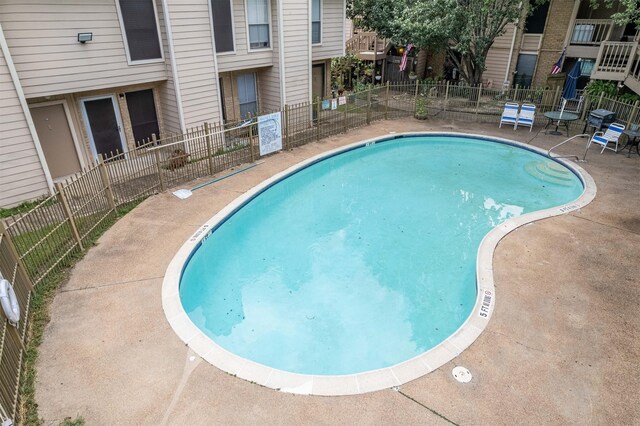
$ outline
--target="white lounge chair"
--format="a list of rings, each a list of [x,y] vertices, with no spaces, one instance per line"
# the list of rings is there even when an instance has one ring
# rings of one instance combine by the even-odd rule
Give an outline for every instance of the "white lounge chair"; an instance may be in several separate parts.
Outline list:
[[[611,123],[605,133],[600,131],[596,132],[591,138],[588,144],[587,150],[590,146],[592,142],[603,146],[601,152],[602,154],[606,148],[617,152],[618,146],[618,142],[621,135],[625,128],[625,126],[619,123]],[[610,148],[608,144],[615,144],[615,148]]]
[[[507,102],[504,107],[504,108],[500,121],[499,129],[502,125],[504,123],[512,125],[515,127],[518,116],[519,104],[512,102]]]
[[[517,129],[518,126],[526,126],[530,127],[530,132],[531,132],[535,119],[536,106],[532,104],[523,104],[517,118],[514,128]]]

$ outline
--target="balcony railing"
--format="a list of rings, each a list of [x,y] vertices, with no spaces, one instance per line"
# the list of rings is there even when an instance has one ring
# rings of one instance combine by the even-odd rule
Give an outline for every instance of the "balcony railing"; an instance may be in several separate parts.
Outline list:
[[[608,40],[611,34],[614,24],[611,19],[576,19],[574,25],[570,42],[573,45],[588,45],[595,46],[600,45],[603,41]]]
[[[348,53],[359,55],[366,54],[374,55],[379,58],[385,57],[389,48],[389,43],[387,39],[378,38],[376,33],[370,33],[359,33],[354,35],[346,44],[346,49]]]
[[[601,45],[591,77],[597,79],[604,79],[622,81],[634,70],[638,71],[637,59],[638,53],[638,42],[616,42],[604,41]]]

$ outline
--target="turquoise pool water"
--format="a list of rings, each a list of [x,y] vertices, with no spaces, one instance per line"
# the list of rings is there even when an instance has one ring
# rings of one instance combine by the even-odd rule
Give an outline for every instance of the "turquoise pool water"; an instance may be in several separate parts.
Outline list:
[[[521,214],[569,203],[579,197],[583,190],[582,182],[568,169],[538,154],[516,147],[486,140],[446,136],[426,136],[391,139],[333,156],[303,169],[266,189],[222,223],[194,252],[183,270],[180,286],[181,302],[191,321],[220,346],[240,356],[268,366],[295,373],[325,375],[351,374],[391,366],[416,356],[436,346],[457,330],[471,313],[476,299],[475,268],[477,249],[483,237],[497,224]]]

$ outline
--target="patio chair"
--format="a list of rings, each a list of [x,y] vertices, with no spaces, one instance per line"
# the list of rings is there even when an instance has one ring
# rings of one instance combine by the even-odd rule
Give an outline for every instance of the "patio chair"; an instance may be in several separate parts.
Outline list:
[[[526,126],[530,127],[530,132],[531,132],[535,119],[536,106],[532,104],[523,104],[517,118],[514,128],[515,130],[519,126]]]
[[[580,114],[581,112],[584,101],[584,96],[580,96],[577,98],[562,100],[565,102],[564,109],[565,112],[569,112],[577,114]],[[559,109],[562,109],[562,105],[561,108]]]
[[[611,123],[605,133],[599,131],[594,133],[587,146],[588,150],[592,142],[603,146],[601,152],[602,154],[606,148],[617,152],[618,146],[618,142],[621,135],[625,128],[625,126],[621,124],[617,123]],[[615,148],[610,148],[608,144],[615,144]]]
[[[519,104],[512,102],[507,102],[504,107],[504,109],[500,121],[499,129],[503,123],[507,124],[514,125],[514,130],[518,116]]]

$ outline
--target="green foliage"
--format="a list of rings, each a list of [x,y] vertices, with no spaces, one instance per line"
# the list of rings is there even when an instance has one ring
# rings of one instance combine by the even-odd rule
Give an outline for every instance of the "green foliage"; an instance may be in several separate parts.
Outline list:
[[[640,101],[640,96],[634,93],[625,93],[619,96],[619,100],[628,103],[634,103],[638,101]]]
[[[601,80],[592,80],[585,89],[589,96],[593,97],[597,97],[604,93],[604,96],[611,97],[617,97],[617,90],[616,83],[611,81]]]
[[[32,209],[42,202],[45,197],[43,197],[32,201],[28,201],[24,202],[17,206],[9,208],[0,208],[0,218],[5,218],[21,213],[25,213]]]
[[[421,48],[427,48],[433,51],[445,50],[449,58],[459,70],[463,78],[472,85],[479,84],[485,67],[486,55],[496,38],[504,33],[506,25],[515,21],[523,15],[522,3],[515,1],[491,0],[351,0],[348,7],[348,13],[353,20],[356,26],[375,31],[381,36],[390,39],[397,44],[411,43]],[[547,0],[538,0],[530,9],[541,3]]]
[[[630,22],[635,23],[637,27],[640,26],[640,3],[636,0],[591,0],[590,3],[592,9],[596,9],[602,6],[608,9],[612,9],[612,13],[615,9],[620,11],[611,14],[611,18],[619,25],[625,25]]]
[[[428,99],[425,95],[421,95],[416,98],[415,111],[415,117],[420,119],[424,119],[427,118],[428,112]]]
[[[59,426],[83,426],[85,425],[85,421],[83,417],[80,416],[74,419],[70,417],[65,418],[62,422],[59,423]]]
[[[352,84],[350,77],[353,72],[358,77],[357,81],[362,80],[366,70],[369,66],[355,55],[351,54],[347,54],[346,56],[334,58],[332,59],[331,68],[331,75],[332,87],[339,90],[343,89],[348,85]]]

